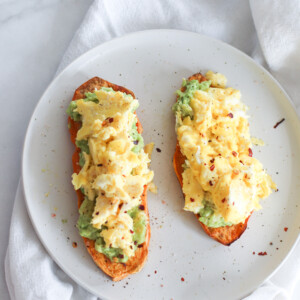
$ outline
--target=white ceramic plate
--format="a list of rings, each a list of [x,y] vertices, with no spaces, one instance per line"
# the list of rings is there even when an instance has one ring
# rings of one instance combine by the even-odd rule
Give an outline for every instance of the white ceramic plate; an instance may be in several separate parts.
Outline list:
[[[33,114],[26,136],[23,157],[23,181],[28,210],[36,232],[49,253],[62,269],[85,288],[104,299],[192,299],[241,298],[249,293],[273,273],[288,255],[299,235],[300,217],[299,196],[300,192],[299,177],[300,130],[297,116],[287,95],[269,74],[243,53],[219,41],[194,33],[171,30],[155,30],[135,33],[98,46],[77,59],[55,78],[42,97]],[[161,153],[154,151],[152,164],[159,193],[155,195],[149,193],[148,199],[152,230],[148,261],[142,271],[118,283],[113,283],[94,264],[86,250],[75,226],[78,216],[76,195],[71,184],[73,146],[70,141],[65,111],[76,88],[94,75],[133,90],[140,101],[138,115],[144,128],[143,136],[146,142],[154,141]],[[193,215],[182,210],[183,204],[182,192],[172,168],[172,158],[175,145],[174,118],[170,108],[175,100],[175,90],[180,87],[182,79],[200,71],[205,72],[210,69],[225,74],[228,79],[228,85],[241,90],[243,100],[249,107],[251,134],[265,140],[265,147],[253,148],[254,154],[263,164],[278,185],[279,191],[262,202],[263,210],[253,214],[248,224],[248,228],[241,238],[229,247],[217,243],[206,235]],[[284,117],[286,121],[274,130],[273,125]],[[265,251],[267,256],[258,256],[257,253]],[[72,242],[77,242],[78,248],[72,248]]]

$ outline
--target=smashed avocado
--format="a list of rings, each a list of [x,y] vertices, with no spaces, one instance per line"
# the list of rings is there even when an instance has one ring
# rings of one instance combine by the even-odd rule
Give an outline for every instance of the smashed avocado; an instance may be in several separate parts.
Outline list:
[[[117,248],[107,247],[104,240],[100,235],[101,231],[107,228],[104,226],[100,229],[95,228],[91,223],[92,219],[92,215],[94,210],[95,202],[86,198],[81,205],[79,211],[80,216],[77,223],[77,227],[81,236],[88,238],[95,241],[95,247],[96,251],[104,254],[111,260],[116,257],[118,260],[118,262],[125,262],[129,259],[125,254],[124,256],[122,249]],[[141,244],[145,241],[146,233],[146,215],[138,206],[127,212],[133,220],[133,231],[134,229],[133,239],[136,251],[137,246]],[[85,192],[82,190],[83,194]]]
[[[100,237],[96,240],[95,245],[95,247],[96,251],[97,251],[104,254],[105,255],[112,261],[114,257],[117,257],[119,262],[125,263],[128,259],[128,256],[124,255],[122,250],[118,248],[114,248],[106,247],[104,239],[101,237]]]
[[[139,245],[145,242],[146,232],[146,216],[144,212],[140,210],[138,206],[137,206],[134,208],[127,212],[133,220],[133,230],[134,228],[133,240],[136,248],[136,245]]]
[[[230,226],[233,224],[229,222],[225,222],[224,218],[222,216],[218,215],[216,215],[214,209],[213,205],[209,202],[207,201],[203,201],[204,207],[200,210],[199,215],[200,215],[199,220],[204,224],[209,227],[216,228],[226,226]]]
[[[89,146],[88,145],[88,141],[86,140],[76,140],[75,142],[77,147],[81,149],[81,150],[79,154],[79,164],[82,168],[83,166],[85,162],[85,161],[84,157],[83,152],[87,152],[85,153],[90,154]]]
[[[71,101],[66,111],[69,116],[75,121],[81,121],[81,115],[76,111],[77,107],[77,105],[76,101]],[[84,97],[83,101],[89,101],[97,103],[99,102],[97,97],[95,93],[92,93],[88,92],[86,93],[85,94],[85,99]]]
[[[188,116],[193,117],[193,111],[191,105],[190,107],[190,102],[193,97],[194,93],[196,90],[200,90],[205,91],[210,87],[211,81],[204,81],[200,83],[199,82],[198,80],[188,80],[183,79],[182,86],[185,90],[186,91],[177,90],[177,94],[178,98],[176,103],[174,104],[172,108],[173,112],[180,112],[183,119],[184,118]]]
[[[76,140],[76,142],[75,142],[77,147],[81,149],[82,151],[88,153],[86,154],[90,154],[89,146],[88,145],[88,141],[86,140]]]
[[[142,135],[138,133],[136,123],[134,122],[130,131],[130,133],[129,133],[133,140],[133,143],[136,145],[130,150],[133,151],[135,153],[139,153],[140,151],[144,146],[144,141]]]

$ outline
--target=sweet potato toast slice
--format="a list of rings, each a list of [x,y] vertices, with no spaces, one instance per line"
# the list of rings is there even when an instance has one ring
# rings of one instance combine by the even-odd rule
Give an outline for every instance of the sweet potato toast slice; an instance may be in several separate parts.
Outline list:
[[[199,222],[204,230],[210,237],[223,244],[228,246],[240,237],[246,229],[248,220],[250,216],[245,220],[245,222],[230,226],[226,226],[215,228],[209,227],[202,223],[199,219],[199,214],[195,214]],[[184,170],[182,166],[184,163],[186,158],[181,152],[179,144],[177,143],[173,159],[173,166],[177,177],[181,186],[183,185],[182,174]],[[206,81],[206,79],[201,73],[197,73],[188,78],[188,80],[198,80],[199,82]],[[183,87],[181,90],[184,91]]]
[[[134,256],[128,259],[126,263],[113,262],[103,254],[95,250],[95,241],[84,237],[83,238],[86,248],[96,264],[101,268],[104,273],[111,277],[113,281],[118,281],[130,275],[140,271],[145,263],[148,255],[148,247],[151,233],[149,221],[149,215],[147,203],[147,185],[144,186],[144,191],[141,197],[142,205],[144,205],[145,211],[147,218],[146,236],[145,241],[135,252]],[[85,98],[85,92],[94,92],[95,88],[98,89],[102,87],[111,87],[114,91],[118,91],[130,94],[135,98],[135,96],[133,92],[125,88],[109,82],[98,77],[94,77],[86,82],[76,89],[72,101]],[[79,173],[81,169],[79,165],[79,156],[80,150],[75,143],[77,132],[81,126],[81,122],[76,122],[69,117],[68,120],[72,142],[76,148],[72,158],[73,168],[75,173]],[[78,198],[78,207],[79,209],[84,199],[84,196],[79,189],[76,191]],[[140,134],[142,131],[142,127],[138,119],[137,124],[137,129]]]

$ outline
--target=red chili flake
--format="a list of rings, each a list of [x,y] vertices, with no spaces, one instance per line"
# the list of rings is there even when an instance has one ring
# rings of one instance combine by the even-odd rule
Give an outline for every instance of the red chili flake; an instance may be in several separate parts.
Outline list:
[[[210,170],[213,171],[215,169],[215,165],[214,164],[210,166]]]
[[[224,197],[222,200],[222,202],[223,204],[226,200]]]
[[[240,160],[239,162],[244,165],[244,163]]]
[[[139,205],[139,209],[141,210],[145,210],[145,209],[144,205]]]
[[[223,277],[223,280],[225,280],[225,277]]]
[[[268,244],[273,245],[273,243],[271,242]]]
[[[285,227],[284,230],[286,233],[288,231],[288,227]]]
[[[283,122],[285,121],[285,118],[283,118],[272,127],[275,129]]]
[[[157,274],[157,271],[155,269],[154,273]]]
[[[258,254],[259,256],[263,256],[267,255],[267,252],[259,252]]]
[[[124,235],[122,238],[123,241],[124,237]]]
[[[192,198],[190,198],[190,201],[192,202],[196,201]]]
[[[237,156],[237,152],[233,151],[232,150],[232,154],[235,158]]]
[[[99,215],[99,212],[94,213],[97,215]]]
[[[127,211],[124,211],[124,213],[127,213]]]
[[[184,282],[186,280],[182,277],[181,276],[181,281]]]
[[[77,243],[75,242],[73,242],[72,245],[73,248],[77,248]]]
[[[138,245],[138,249],[139,248],[143,247],[143,244],[139,244],[141,245]]]
[[[135,232],[132,230],[130,230],[130,233],[133,234]]]
[[[124,256],[123,254],[119,254],[118,256],[121,260],[122,258],[123,260]]]
[[[56,215],[57,214],[53,213],[51,215],[52,218],[56,217]]]
[[[249,154],[248,154],[251,158],[253,155],[253,153],[251,148],[249,148],[248,151]]]
[[[156,148],[156,151],[160,153],[161,151],[161,149],[160,148]]]
[[[234,117],[232,113],[229,113],[227,116],[231,118],[233,118]]]
[[[255,255],[255,252],[253,252],[253,255]]]
[[[112,123],[114,120],[114,118],[110,118],[108,119],[109,123]]]
[[[214,163],[215,159],[216,158],[212,158],[210,161],[210,163]]]
[[[213,186],[213,185],[212,181],[209,181],[209,185],[212,186]]]

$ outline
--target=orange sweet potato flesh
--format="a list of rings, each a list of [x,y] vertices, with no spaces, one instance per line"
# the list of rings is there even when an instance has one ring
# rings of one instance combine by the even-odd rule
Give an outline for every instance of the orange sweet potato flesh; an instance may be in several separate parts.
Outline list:
[[[212,238],[221,243],[228,246],[240,237],[246,229],[248,220],[250,216],[242,223],[236,224],[236,225],[220,227],[216,228],[209,227],[200,221],[199,220],[199,214],[195,214],[202,227],[207,234]],[[183,183],[182,174],[184,170],[182,166],[184,163],[186,158],[181,152],[179,144],[177,143],[173,159],[173,166],[177,177],[182,188]],[[200,82],[207,80],[204,76],[198,73],[191,76],[188,80],[197,80]]]
[[[146,230],[146,235],[145,242],[138,247],[134,256],[128,259],[126,263],[113,262],[103,254],[95,250],[95,241],[84,237],[83,238],[86,248],[96,264],[101,268],[104,273],[111,277],[113,281],[118,281],[123,279],[129,275],[140,271],[145,263],[148,255],[148,249],[151,232],[149,222],[149,215],[147,203],[147,185],[144,186],[144,191],[141,197],[141,204],[144,205],[146,215],[148,220]],[[86,82],[76,89],[72,101],[85,98],[85,92],[94,92],[95,88],[107,87],[111,87],[114,91],[118,91],[130,94],[135,98],[135,96],[133,92],[123,87],[111,83],[98,77],[94,77]],[[79,173],[81,169],[79,165],[79,156],[80,150],[75,143],[77,132],[81,126],[81,122],[76,122],[69,117],[68,120],[71,139],[76,148],[72,158],[73,168],[75,173]],[[79,209],[84,199],[84,196],[79,189],[76,191],[78,198],[78,207]],[[137,129],[140,134],[142,131],[142,127],[138,119],[137,124]]]

